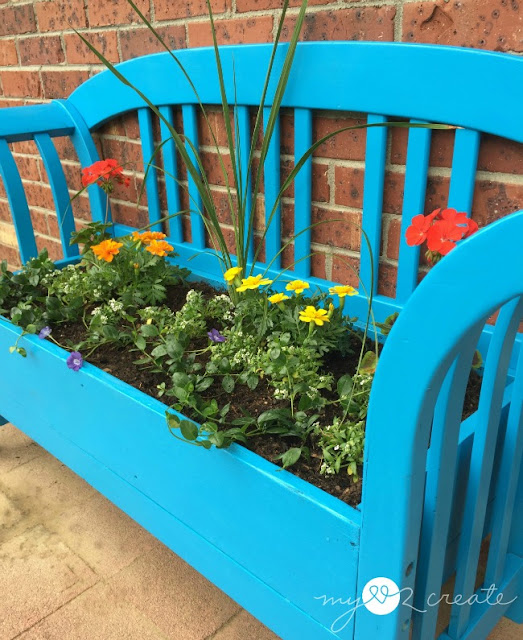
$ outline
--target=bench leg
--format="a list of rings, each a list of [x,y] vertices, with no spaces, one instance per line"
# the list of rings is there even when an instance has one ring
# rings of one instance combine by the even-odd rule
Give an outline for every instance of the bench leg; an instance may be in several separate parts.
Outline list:
[[[520,507],[523,505],[523,465],[520,471],[519,483],[515,505],[516,505],[513,517],[511,535],[508,548],[508,552],[513,554],[523,559],[523,508]],[[523,581],[522,579],[521,590],[517,599],[510,607],[506,613],[505,616],[518,624],[523,624]]]

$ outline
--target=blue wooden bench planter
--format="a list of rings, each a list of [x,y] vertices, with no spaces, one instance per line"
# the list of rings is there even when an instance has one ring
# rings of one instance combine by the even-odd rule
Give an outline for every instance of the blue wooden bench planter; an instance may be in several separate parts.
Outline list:
[[[368,418],[363,502],[355,509],[241,447],[207,452],[172,439],[165,425],[163,404],[88,364],[77,374],[64,367],[65,353],[55,345],[27,336],[27,359],[7,353],[21,330],[0,318],[0,412],[86,480],[286,640],[319,640],[338,637],[361,640],[408,638],[411,618],[413,640],[434,639],[437,608],[424,606],[430,593],[439,594],[444,580],[456,574],[456,593],[468,599],[474,592],[481,541],[490,534],[490,549],[484,584],[501,590],[504,604],[477,603],[453,608],[450,624],[440,639],[484,639],[503,614],[523,623],[523,482],[519,481],[523,442],[523,361],[517,329],[523,314],[523,211],[483,229],[446,257],[416,289],[419,252],[401,242],[396,299],[376,295],[373,308],[378,322],[397,309],[402,313],[387,341],[375,379]],[[301,155],[311,141],[311,109],[365,112],[372,123],[399,117],[457,125],[448,205],[470,213],[480,131],[523,142],[521,60],[513,56],[454,48],[376,43],[310,43],[299,45],[283,106],[294,109],[296,154]],[[153,146],[151,113],[138,96],[105,71],[81,85],[67,101],[3,110],[0,114],[0,166],[12,210],[23,261],[37,253],[24,189],[7,143],[35,139],[53,188],[66,262],[78,259],[67,240],[74,224],[67,210],[69,196],[52,137],[69,135],[84,167],[98,159],[90,131],[119,114],[137,110],[145,162],[150,158]],[[197,145],[196,105],[187,83],[167,53],[125,62],[119,68],[172,121],[172,106],[181,104],[185,131]],[[239,126],[248,131],[248,108],[258,103],[271,48],[267,45],[222,48],[226,83],[234,103],[232,72],[235,64]],[[377,264],[380,249],[386,129],[368,129],[363,222]],[[403,207],[403,233],[413,215],[423,210],[431,133],[425,129],[410,130]],[[192,242],[184,241],[181,227],[172,222],[170,239],[180,256],[176,260],[210,283],[221,281],[217,262],[205,248],[202,220],[191,217]],[[350,609],[370,579],[387,576],[403,589],[415,589],[411,605],[428,611],[422,615],[403,603],[387,615],[376,615],[360,604],[351,616]],[[213,51],[202,49],[178,53],[206,104],[219,104]],[[487,357],[479,410],[461,424],[461,406],[472,354],[477,344]],[[296,190],[295,233],[310,223],[310,161]],[[279,187],[279,128],[265,167],[266,201],[272,203]],[[161,219],[156,172],[150,171],[146,184],[151,222]],[[91,189],[92,219],[103,220],[105,205],[100,192]],[[298,275],[325,289],[330,283],[310,277],[310,260],[303,260],[296,268]],[[266,241],[267,261],[277,253],[281,239],[277,225]],[[311,235],[303,234],[295,249],[295,259],[308,255]],[[174,149],[169,142],[163,151],[166,168],[176,174]],[[361,277],[370,286],[370,257],[362,253]],[[176,189],[167,188],[170,212],[180,208]],[[366,316],[363,295],[351,305],[355,315]],[[495,328],[484,323],[496,309],[502,309]],[[496,91],[485,90],[485,78],[496,78]],[[116,237],[133,229],[115,223]],[[438,89],[435,78],[444,78],[445,90]],[[281,45],[277,60],[281,64],[285,47]]]

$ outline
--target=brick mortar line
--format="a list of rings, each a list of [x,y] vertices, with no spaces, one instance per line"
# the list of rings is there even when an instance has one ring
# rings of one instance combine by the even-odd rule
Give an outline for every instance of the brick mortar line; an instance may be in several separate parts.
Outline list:
[[[402,7],[402,4],[398,4],[398,0],[362,0],[356,5],[333,4],[309,6],[305,15],[310,15],[327,11],[356,10],[363,8]],[[281,9],[265,9],[242,12],[234,12],[227,10],[213,15],[218,22],[225,19],[236,20],[243,18],[269,17],[280,18]],[[96,31],[124,31],[139,28],[148,28],[142,21],[135,23],[128,23],[101,25],[91,25],[75,28],[80,33],[88,33]],[[38,27],[37,31],[21,34],[7,34],[0,36],[0,40],[17,38],[31,38],[62,35],[71,35],[76,32],[71,28],[40,31],[35,11],[35,22]],[[150,20],[153,27],[174,26],[182,26],[194,23],[208,23],[208,15],[201,15],[163,20]],[[299,7],[292,7],[287,10],[287,16],[293,17],[299,15]],[[12,5],[4,5],[4,7],[11,6],[24,6],[17,3]],[[33,5],[30,1],[28,4]]]

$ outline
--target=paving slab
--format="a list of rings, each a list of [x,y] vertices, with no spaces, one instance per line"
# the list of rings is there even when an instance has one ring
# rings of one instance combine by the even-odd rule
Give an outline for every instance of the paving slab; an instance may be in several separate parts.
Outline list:
[[[85,504],[81,510],[74,510],[47,520],[46,523],[49,529],[59,534],[61,538],[101,576],[107,578],[117,573],[141,555],[160,543],[137,523],[101,495],[97,494]]]
[[[57,535],[50,532],[42,525],[38,525],[0,546],[0,591],[1,597],[0,640],[10,640],[29,628],[84,591],[95,583],[99,579],[85,562],[63,543]]]
[[[212,640],[279,640],[279,636],[275,634],[246,611],[242,610],[212,636]]]
[[[118,599],[107,585],[100,583],[87,590],[19,636],[16,640],[157,640],[166,640],[166,636],[161,633],[150,620],[129,604]]]
[[[16,524],[19,523],[23,516],[22,512],[15,505],[1,490],[0,493],[0,541],[1,539],[1,534],[12,527]]]
[[[80,509],[86,501],[99,494],[88,484],[52,455],[42,450],[42,454],[25,463],[12,469],[0,477],[0,489],[8,496],[12,498],[16,495],[16,501],[18,505],[32,513],[39,513],[41,518],[49,519],[67,510],[74,509]]]
[[[10,424],[0,426],[0,476],[5,473],[18,466],[22,465],[38,456],[43,454],[44,450],[37,445],[33,440]]]
[[[169,638],[180,640],[204,640],[221,627],[241,609],[237,604],[163,545],[160,545],[138,559],[111,579],[109,583],[119,599],[130,603],[150,619]]]

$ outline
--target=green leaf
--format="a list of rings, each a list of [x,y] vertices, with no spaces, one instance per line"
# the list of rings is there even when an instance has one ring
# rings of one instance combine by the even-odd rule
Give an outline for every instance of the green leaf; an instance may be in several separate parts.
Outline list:
[[[197,439],[199,432],[198,425],[194,423],[187,420],[182,420],[179,425],[179,427],[183,436],[186,440],[193,441]]]
[[[9,353],[14,353],[16,351],[17,347],[13,345],[9,347]]]
[[[166,418],[169,428],[179,428],[180,420],[177,416],[166,411],[165,414]]]
[[[180,371],[173,373],[172,378],[173,384],[176,386],[185,387],[190,381],[189,376],[185,373]]]
[[[208,440],[218,448],[222,448],[224,446],[225,438],[223,432],[215,432],[211,434],[210,434]]]
[[[210,377],[206,378],[204,378],[204,379],[197,383],[195,388],[197,392],[202,392],[209,388],[213,383],[214,379]]]
[[[350,393],[352,389],[353,385],[353,381],[351,376],[347,374],[343,376],[338,380],[337,387],[338,394],[340,398],[347,397]]]
[[[235,382],[234,378],[230,375],[225,375],[222,380],[222,386],[224,390],[228,393],[232,393],[232,390],[233,392],[235,386]]]
[[[30,324],[25,328],[25,332],[29,334],[35,334],[36,332],[36,327],[34,324]]]
[[[165,345],[164,344],[160,344],[153,349],[151,353],[151,356],[155,358],[161,357],[167,354],[167,350]]]
[[[104,325],[102,328],[102,332],[105,337],[110,340],[117,340],[119,335],[118,331],[115,326],[111,325]]]
[[[298,406],[299,411],[306,411],[313,407],[317,402],[317,400],[315,400],[311,399],[308,395],[304,394],[300,396],[300,400]]]
[[[257,386],[259,382],[259,377],[255,374],[250,374],[247,378],[247,385],[249,389],[254,390]]]
[[[142,351],[145,350],[146,346],[146,341],[143,336],[139,335],[135,340],[135,344],[138,349]]]
[[[376,353],[372,351],[368,351],[363,357],[360,366],[360,372],[373,373],[375,372],[377,366],[378,360]]]
[[[477,350],[476,350],[473,357],[472,364],[472,368],[474,369],[478,369],[482,367],[483,365],[483,359],[481,353]]]
[[[156,337],[159,333],[157,328],[155,325],[151,324],[146,324],[142,325],[140,330],[142,335],[146,337]]]
[[[27,355],[26,349],[22,347],[18,347],[17,349],[17,353],[23,357],[25,358]]]
[[[293,465],[298,461],[302,454],[302,447],[293,447],[288,450],[277,458],[282,460],[283,468],[287,468]]]
[[[184,351],[184,346],[173,336],[171,335],[166,338],[166,345],[167,354],[172,358],[178,358],[183,355]]]

